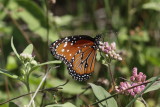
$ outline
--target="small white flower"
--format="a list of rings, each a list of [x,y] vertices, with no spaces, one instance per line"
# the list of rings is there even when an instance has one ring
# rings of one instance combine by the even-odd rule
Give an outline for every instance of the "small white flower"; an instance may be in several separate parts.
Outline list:
[[[21,59],[25,61],[31,61],[33,58],[31,54],[25,53],[21,53],[20,56]]]

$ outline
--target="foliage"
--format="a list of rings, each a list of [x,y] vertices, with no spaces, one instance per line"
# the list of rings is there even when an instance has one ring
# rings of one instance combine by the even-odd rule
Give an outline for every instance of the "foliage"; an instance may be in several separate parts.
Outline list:
[[[31,99],[33,94],[28,94],[29,93],[35,92],[41,81],[44,79],[43,84],[39,90],[31,106],[44,106],[48,107],[53,106],[71,107],[91,105],[95,103],[99,106],[125,106],[129,104],[134,100],[139,100],[144,104],[145,102],[150,106],[158,106],[160,103],[160,92],[156,90],[160,89],[160,83],[158,80],[160,73],[160,37],[160,13],[159,0],[145,0],[141,1],[137,0],[121,1],[111,0],[113,1],[105,0],[76,0],[72,1],[62,0],[1,0],[0,5],[0,95],[1,97],[0,102],[26,94],[26,95],[18,99],[18,98],[0,106],[3,107],[20,107],[28,105]],[[102,34],[104,41],[109,43],[116,42],[116,47],[121,51],[117,51],[122,58],[122,61],[110,60],[106,59],[103,53],[98,53],[95,71],[89,81],[83,82],[78,82],[72,79],[68,73],[65,65],[61,61],[57,61],[50,53],[49,48],[49,44],[62,37],[73,35],[78,35],[82,34],[87,35],[94,36],[99,33]],[[121,95],[113,91],[113,85],[118,85],[118,84],[131,76],[131,68],[136,67],[147,76],[147,80],[150,81],[144,90],[143,95],[133,97]],[[111,77],[110,72],[112,72],[114,77],[114,82]],[[136,101],[133,106],[139,106]],[[47,78],[44,78],[47,72],[48,72]],[[69,78],[69,82],[66,82]],[[155,82],[152,85],[151,82]],[[136,99],[144,97],[142,99]]]

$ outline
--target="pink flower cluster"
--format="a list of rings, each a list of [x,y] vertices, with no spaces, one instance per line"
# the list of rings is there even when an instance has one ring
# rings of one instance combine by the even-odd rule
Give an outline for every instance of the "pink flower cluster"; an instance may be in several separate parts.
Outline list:
[[[132,71],[132,77],[131,75],[130,79],[132,82],[136,82],[141,83],[146,81],[146,75],[141,72],[140,71],[138,75],[137,72],[138,71],[136,67],[134,67]]]
[[[148,82],[146,80],[146,75],[141,72],[140,71],[138,75],[137,70],[137,69],[135,66],[132,71],[132,76],[130,77],[130,81],[132,82],[121,82],[119,86],[116,87],[116,92],[123,94],[128,95],[134,96],[139,93],[143,90],[144,90],[144,89],[146,85],[142,83]],[[139,85],[142,84],[144,85]],[[137,87],[134,87],[135,86]],[[134,88],[131,88],[132,87]],[[132,89],[129,89],[130,88]]]
[[[119,54],[116,53],[116,44],[117,43],[113,42],[109,45],[109,43],[107,42],[102,43],[101,41],[99,48],[106,54],[106,57],[110,57],[116,60],[120,60],[121,62],[122,59]]]

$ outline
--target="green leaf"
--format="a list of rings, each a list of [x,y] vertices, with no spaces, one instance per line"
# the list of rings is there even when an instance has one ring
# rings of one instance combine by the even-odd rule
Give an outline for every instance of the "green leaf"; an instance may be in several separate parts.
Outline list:
[[[8,70],[12,70],[17,68],[18,66],[16,60],[14,56],[8,56],[7,59],[6,69]]]
[[[18,105],[12,102],[9,102],[9,107],[20,107]]]
[[[144,93],[148,93],[148,92],[160,89],[160,81],[157,81],[149,87]],[[148,81],[152,81],[157,77],[153,77],[148,80]]]
[[[22,53],[28,54],[32,54],[33,50],[33,45],[31,44],[29,44]]]
[[[158,57],[156,57],[148,56],[147,59],[150,63],[156,66],[160,67],[160,58]]]
[[[64,26],[70,24],[73,18],[71,15],[63,15],[65,16],[58,17],[58,16],[54,18],[55,21],[57,25],[62,26]]]
[[[18,79],[18,76],[9,72],[6,70],[0,68],[0,73],[5,75],[9,77],[14,79]]]
[[[38,35],[43,39],[41,40],[46,41],[47,39],[47,31],[46,29],[50,30],[49,31],[49,35],[53,35],[51,36],[49,36],[49,40],[54,41],[57,39],[58,39],[58,35],[57,35],[55,30],[55,26],[52,27],[54,28],[51,28],[53,24],[52,22],[48,22],[49,24],[49,28],[47,28],[47,24],[46,20],[48,16],[46,18],[46,14],[44,14],[44,9],[35,3],[34,1],[30,0],[14,0],[14,2],[15,2],[17,6],[14,9],[14,10],[21,8],[24,10],[21,12],[13,11],[13,10],[12,8],[12,13],[17,17],[24,21],[27,25],[30,30],[37,35]],[[12,3],[9,4],[12,6]],[[54,16],[50,17],[53,18],[53,17]]]
[[[112,95],[109,94],[111,93],[108,93],[105,89],[100,86],[94,85],[96,84],[89,83],[89,84],[91,87],[94,93],[94,94],[98,100],[98,101],[106,98]],[[99,104],[100,107],[105,107],[103,106],[108,107],[118,107],[117,104],[117,103],[114,98],[111,98],[107,100],[100,103]]]
[[[160,68],[160,60],[159,62],[160,58],[159,55],[160,57],[160,51],[159,47],[155,47],[153,46],[151,47],[147,47],[146,49],[146,53],[145,51],[146,56],[145,56],[147,61],[156,66],[159,66]]]
[[[159,1],[155,2],[151,1],[153,2],[146,3],[142,6],[143,7],[141,8],[154,10],[160,12],[160,2]]]
[[[68,102],[64,104],[56,104],[45,106],[48,107],[76,107],[76,106],[69,102]]]
[[[126,27],[122,27],[124,28],[121,28],[118,35],[119,35],[118,38],[118,39],[121,44],[125,42],[124,41],[128,40],[127,28]]]
[[[50,61],[43,63],[37,65],[32,68],[31,71],[32,71],[38,68],[38,67],[50,64],[57,64],[62,62],[58,60],[54,60],[56,61]]]
[[[11,46],[14,52],[19,59],[20,59],[20,57],[15,48],[13,42],[13,36],[11,39]]]
[[[139,62],[141,65],[145,65],[146,59],[145,61],[145,57],[143,53],[140,53],[138,54]]]

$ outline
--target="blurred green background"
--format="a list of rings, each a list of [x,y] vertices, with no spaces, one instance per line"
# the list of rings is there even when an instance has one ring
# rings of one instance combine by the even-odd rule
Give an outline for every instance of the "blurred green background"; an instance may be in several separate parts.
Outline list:
[[[18,52],[21,53],[28,44],[32,43],[34,46],[34,55],[36,60],[40,63],[55,60],[54,57],[50,54],[49,45],[54,41],[62,37],[73,35],[81,35],[79,34],[89,35],[93,37],[98,34],[102,34],[104,41],[116,41],[119,51],[123,58],[122,62],[114,61],[111,66],[118,85],[121,80],[119,77],[128,78],[131,74],[132,68],[137,66],[139,71],[145,73],[148,79],[154,76],[160,75],[160,0],[45,0],[0,0],[0,68],[8,70],[15,74],[20,75],[21,62],[20,62],[13,52],[10,43],[12,35],[14,38],[14,44]],[[69,98],[82,92],[89,82],[96,82],[99,80],[104,80],[109,81],[105,84],[100,84],[108,90],[110,89],[110,79],[107,71],[107,67],[102,64],[98,54],[95,70],[90,80],[86,82],[78,82],[72,79],[68,73],[66,66],[62,63],[59,68],[51,70],[46,82],[45,87],[54,87],[63,84],[68,79],[70,79],[69,83],[63,87],[60,91],[52,94],[54,95],[47,94],[49,98],[43,101],[44,105],[50,103],[54,103],[65,98]],[[26,87],[19,81],[7,77],[1,74],[0,77],[0,100],[1,102],[14,97],[27,93]],[[94,96],[90,90],[85,93],[85,94],[73,99],[61,101],[58,103],[70,102],[77,106],[81,106],[86,104],[90,104],[96,101]],[[36,70],[30,75],[31,90],[35,91],[42,78],[46,70],[44,67]],[[160,91],[155,91],[144,95],[144,98],[149,105],[149,107],[159,107],[160,103]],[[119,106],[122,107],[128,103],[128,99],[132,99],[131,97],[123,96],[119,96],[117,101]],[[28,104],[29,98],[28,96],[15,100],[14,102],[21,106]],[[41,105],[43,94],[40,93],[36,98],[37,107]],[[137,102],[133,105],[136,107],[141,107],[141,103]],[[1,107],[8,107],[7,103]],[[55,65],[48,65],[53,67]]]

